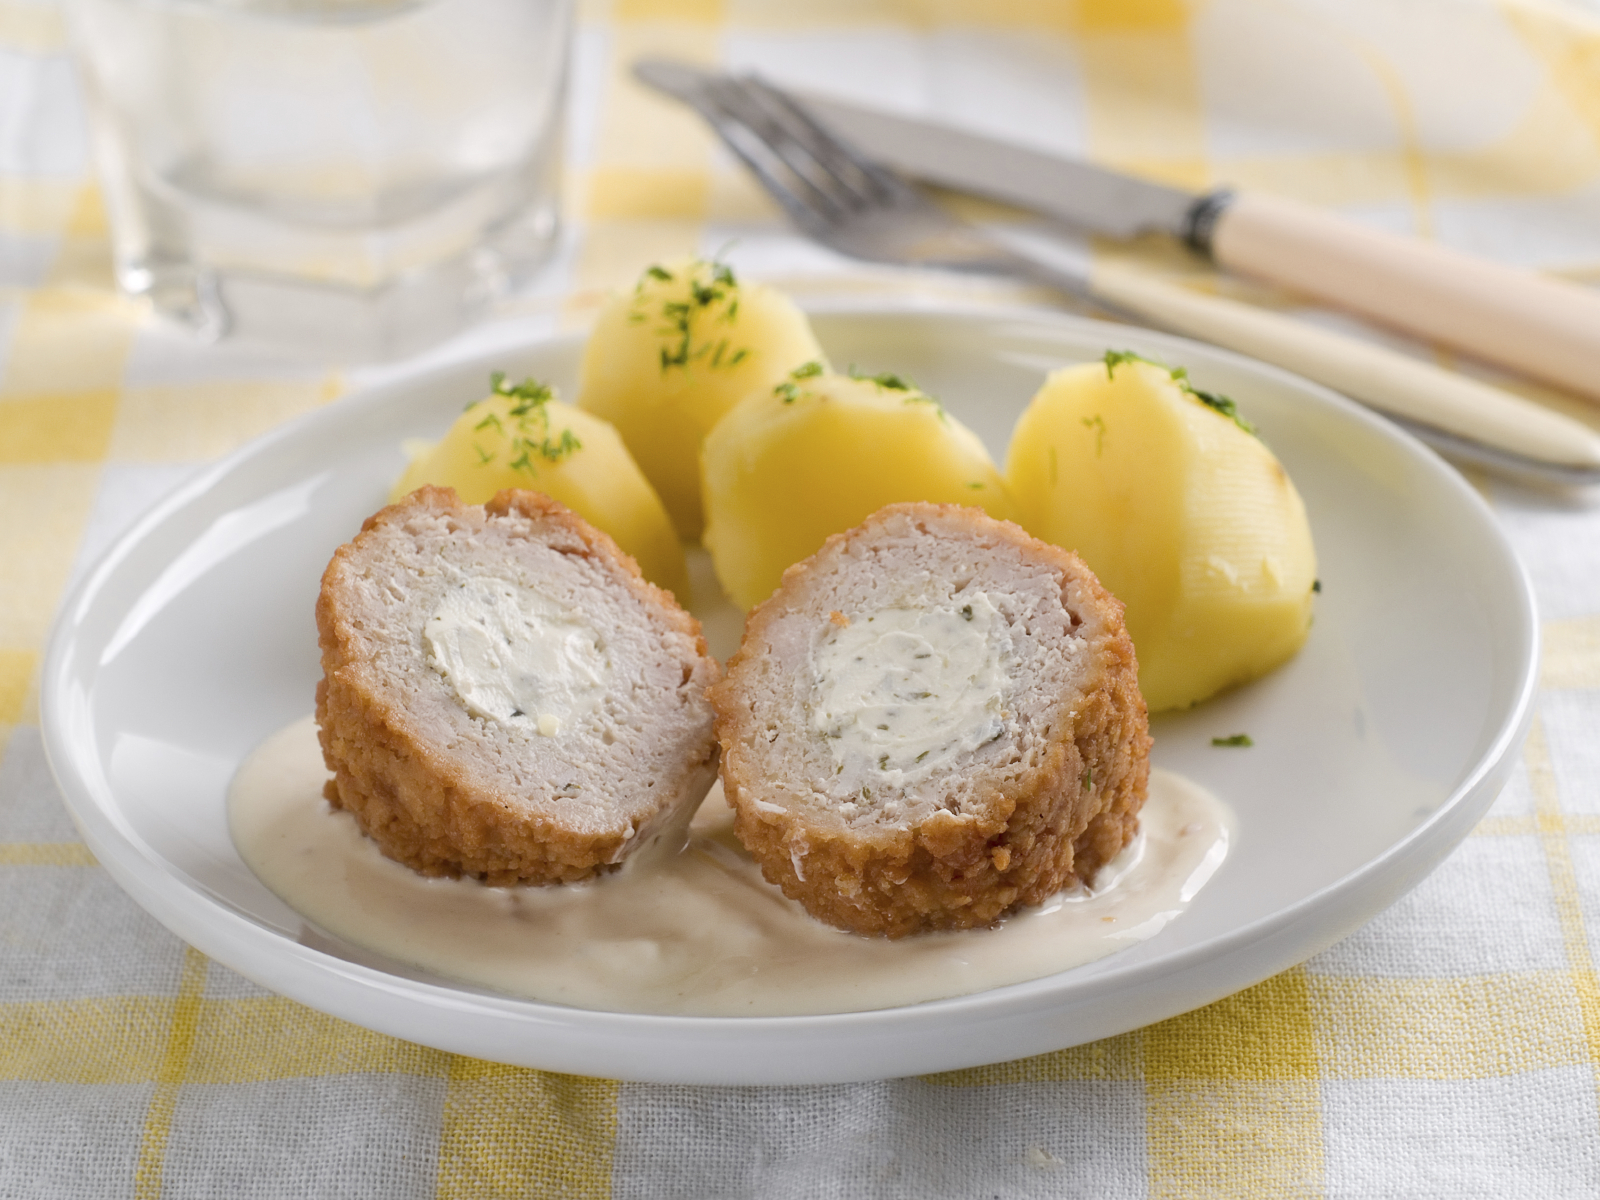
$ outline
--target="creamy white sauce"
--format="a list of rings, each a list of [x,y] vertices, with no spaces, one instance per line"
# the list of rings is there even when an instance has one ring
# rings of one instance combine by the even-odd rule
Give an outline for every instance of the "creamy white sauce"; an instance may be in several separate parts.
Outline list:
[[[984,592],[968,591],[950,608],[888,608],[850,617],[847,624],[832,624],[812,653],[816,684],[812,726],[826,740],[840,774],[853,783],[879,772],[883,783],[902,786],[913,783],[1001,735],[1004,728],[1002,700],[1008,656],[1004,619]]]
[[[264,883],[309,922],[341,939],[454,979],[518,996],[596,1010],[689,1015],[793,1015],[880,1009],[966,994],[1054,974],[1147,939],[1183,910],[1222,863],[1228,849],[1231,814],[1207,791],[1175,774],[1154,769],[1140,836],[1096,879],[1096,889],[1065,892],[992,928],[888,940],[856,936],[824,926],[768,884],[734,838],[730,811],[715,787],[686,831],[680,826],[634,854],[621,871],[590,883],[542,888],[491,888],[469,881],[426,878],[384,857],[348,814],[332,810],[320,794],[325,775],[313,721],[307,717],[266,740],[242,765],[230,789],[230,824],[239,854]]]
[[[445,595],[425,625],[422,634],[428,664],[441,674],[471,714],[500,723],[531,725],[544,735],[553,737],[599,707],[606,693],[611,667],[602,636],[579,615],[535,589],[490,576],[463,576]]]

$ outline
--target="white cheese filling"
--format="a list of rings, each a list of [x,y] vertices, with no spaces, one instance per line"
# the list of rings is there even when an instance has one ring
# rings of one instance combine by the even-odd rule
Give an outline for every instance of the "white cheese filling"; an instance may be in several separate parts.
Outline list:
[[[889,608],[850,617],[847,626],[836,625],[823,636],[812,655],[816,686],[812,723],[814,730],[828,741],[838,772],[852,783],[873,781],[903,787],[1000,736],[1004,728],[1002,700],[1009,656],[1005,620],[984,592],[961,592],[949,608]]]
[[[467,710],[480,718],[517,726],[530,726],[544,736],[555,736],[599,708],[608,689],[611,665],[603,638],[582,616],[536,590],[493,577],[468,575],[448,590],[421,632],[429,665],[443,676]]]

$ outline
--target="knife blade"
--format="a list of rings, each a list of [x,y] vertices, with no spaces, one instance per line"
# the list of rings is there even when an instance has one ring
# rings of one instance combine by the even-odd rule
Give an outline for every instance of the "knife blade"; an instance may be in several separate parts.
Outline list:
[[[1227,189],[1195,194],[940,125],[807,94],[805,101],[820,118],[874,156],[912,177],[1012,203],[1116,239],[1154,230],[1179,238],[1226,270],[1288,289],[1583,396],[1600,401],[1600,293],[1430,243],[1370,228],[1284,197]]]
[[[1231,189],[1190,192],[930,120],[880,110],[809,92],[796,93],[810,112],[870,156],[916,179],[1014,204],[1116,240],[1157,231],[1183,240],[1230,272],[1259,279],[1589,398],[1600,401],[1600,292],[1462,253],[1446,247],[1369,228],[1287,198]],[[635,68],[648,83],[682,97],[715,74],[687,64],[651,60]]]
[[[984,196],[1055,218],[1086,231],[1123,241],[1152,231],[1188,239],[1198,211],[1209,197],[982,136],[948,125],[858,107],[809,92],[794,93],[822,121],[874,159],[926,183]]]
[[[1394,418],[1446,453],[1509,473],[1569,484],[1600,483],[1600,435],[1570,418],[1464,376],[1368,342],[1355,340],[1289,317],[1216,296],[1209,296],[1115,263],[1065,262],[1018,245],[997,254],[994,237],[975,230],[965,238],[951,225],[950,235],[929,246],[900,238],[835,241],[824,232],[817,235],[837,249],[887,261],[996,270],[1020,274],[1147,323],[1249,354],[1330,386]],[[811,122],[806,139],[837,138],[780,91],[753,78],[739,79],[684,64],[646,59],[633,65],[638,78],[697,109],[789,208],[800,202],[800,216],[822,220],[792,190],[815,185],[830,168],[793,158],[801,146],[765,140],[779,135],[770,115],[789,106],[789,121]],[[966,247],[959,263],[941,256],[946,242]],[[901,216],[926,231],[926,218],[913,218],[914,203]],[[859,149],[841,147],[830,156],[860,154]],[[791,171],[800,173],[791,184],[777,177]]]

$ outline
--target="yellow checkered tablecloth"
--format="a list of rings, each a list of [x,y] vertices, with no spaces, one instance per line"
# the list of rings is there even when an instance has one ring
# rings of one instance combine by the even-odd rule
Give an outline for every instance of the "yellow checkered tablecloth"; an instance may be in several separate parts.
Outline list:
[[[1537,587],[1546,646],[1538,719],[1511,784],[1473,836],[1418,890],[1351,938],[1300,967],[1211,1007],[1119,1038],[1033,1059],[922,1079],[774,1089],[646,1086],[561,1076],[454,1057],[367,1032],[275,997],[182,945],[123,895],[77,840],[42,759],[36,700],[40,648],[62,592],[143,506],[226,449],[391,368],[339,374],[228,345],[204,349],[150,323],[111,291],[104,217],[90,178],[80,95],[50,0],[0,0],[0,1039],[0,1197],[1083,1196],[1596,1197],[1600,1180],[1600,498],[1532,492],[1478,478],[1526,562]],[[781,79],[951,116],[1194,186],[1221,180],[1313,200],[1358,218],[1582,280],[1600,280],[1600,4],[1575,0],[874,0],[800,5],[748,0],[590,0],[577,38],[566,235],[557,264],[494,321],[435,353],[444,358],[583,322],[601,292],[653,259],[737,242],[739,268],[806,293],[847,289],[1019,297],[1009,286],[863,271],[796,240],[695,120],[628,83],[624,65],[645,51],[758,67]],[[1134,248],[1154,267],[1192,276],[1200,267],[1169,247]],[[1596,411],[1520,383],[1523,393],[1596,421]],[[1223,280],[1247,299],[1288,308],[1290,300]]]

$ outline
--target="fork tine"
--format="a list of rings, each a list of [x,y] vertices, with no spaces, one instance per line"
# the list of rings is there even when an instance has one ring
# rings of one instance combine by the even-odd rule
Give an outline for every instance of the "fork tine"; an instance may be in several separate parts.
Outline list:
[[[812,121],[784,96],[757,78],[749,77],[741,81],[746,101],[755,117],[752,122],[785,158],[822,188],[839,198],[845,207],[852,209],[883,202],[884,194],[872,178],[831,136]]]
[[[844,215],[844,210],[836,200],[794,169],[773,147],[762,134],[746,123],[741,113],[732,111],[721,96],[707,94],[701,110],[729,147],[757,177],[762,185],[801,228],[815,235],[825,230],[829,224]]]
[[[741,159],[800,229],[823,244],[847,254],[877,261],[947,265],[968,269],[991,268],[1007,257],[1001,248],[974,234],[904,181],[866,159],[825,129],[780,91],[751,78],[731,79],[707,78],[686,97],[708,119],[730,149]]]
[[[818,121],[788,93],[755,76],[749,76],[745,81],[754,98],[832,177],[868,202],[903,201],[917,194],[895,174],[865,156]]]
[[[850,182],[839,177],[785,122],[748,79],[724,79],[711,84],[708,89],[718,105],[762,143],[767,151],[781,161],[799,182],[803,193],[821,202],[823,210],[834,220],[865,202]]]

